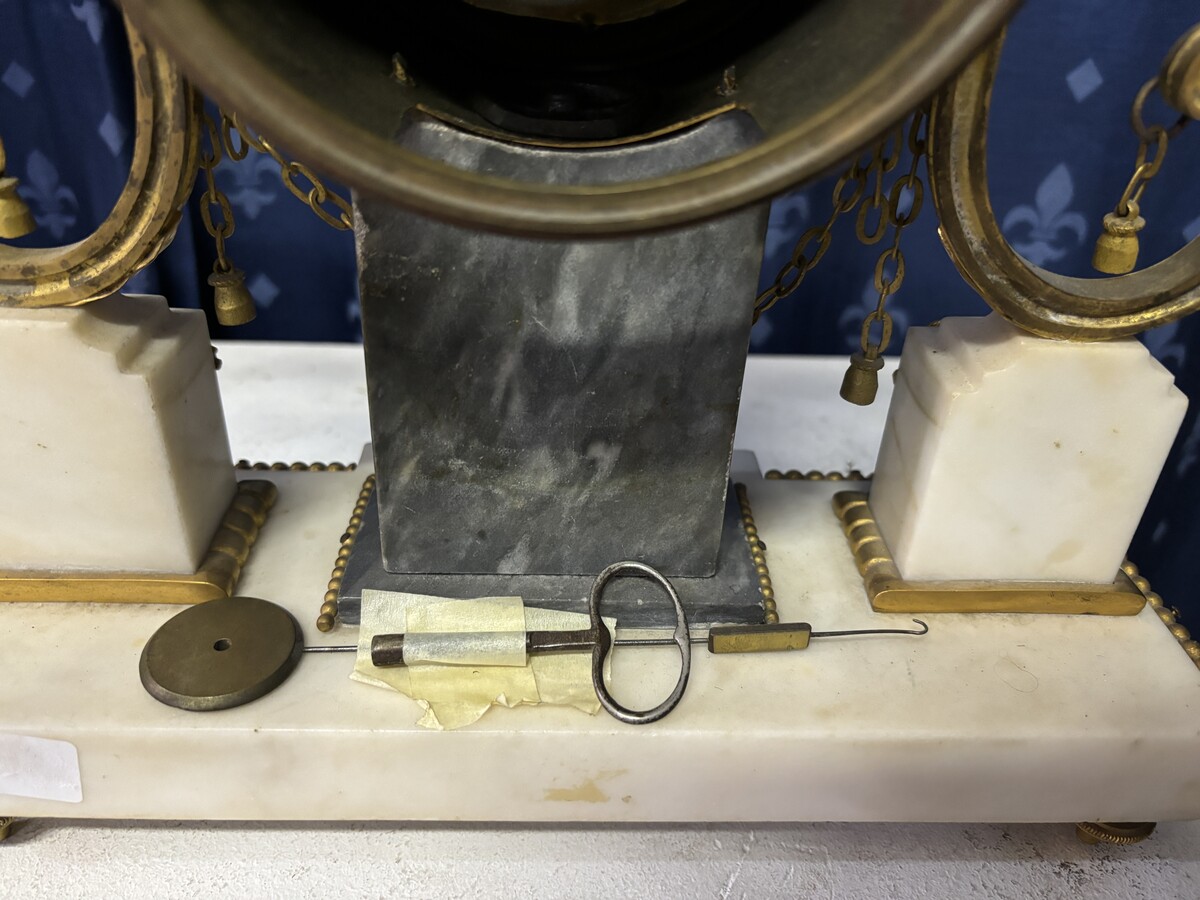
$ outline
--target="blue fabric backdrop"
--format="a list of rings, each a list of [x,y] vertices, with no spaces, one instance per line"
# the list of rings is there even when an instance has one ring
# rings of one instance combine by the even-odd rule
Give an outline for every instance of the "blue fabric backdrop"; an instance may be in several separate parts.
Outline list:
[[[1128,124],[1128,104],[1143,81],[1155,72],[1168,47],[1198,16],[1195,0],[1118,3],[1113,0],[1030,0],[1012,23],[994,98],[989,156],[993,202],[1010,242],[1032,262],[1068,275],[1090,275],[1090,254],[1103,214],[1111,208],[1132,170],[1136,145]],[[132,98],[122,20],[107,0],[0,0],[0,131],[8,150],[10,172],[19,176],[40,228],[24,245],[60,244],[84,237],[104,218],[125,179],[131,150]],[[238,164],[224,163],[217,176],[235,211],[238,229],[229,242],[230,256],[245,272],[260,311],[257,321],[230,332],[212,323],[217,337],[340,341],[361,339],[352,236],[326,227],[285,191],[272,160],[253,154]],[[752,351],[772,353],[847,353],[856,347],[860,320],[875,303],[871,271],[880,248],[859,246],[848,218],[835,227],[832,248],[797,294],[779,304],[753,329]],[[1130,554],[1172,603],[1194,604],[1188,558],[1200,548],[1200,524],[1193,512],[1200,498],[1200,415],[1199,402],[1191,407]],[[961,280],[939,244],[929,208],[903,238],[908,271],[903,288],[889,306],[898,330],[889,354],[900,351],[904,328],[950,315],[986,313],[987,307]],[[1149,223],[1142,237],[1143,261],[1160,259],[1200,233],[1200,191],[1196,179],[1200,126],[1193,126],[1173,142],[1162,171],[1147,189],[1142,205]],[[171,247],[127,289],[164,294],[180,307],[207,305],[213,246],[201,228],[194,201]],[[777,199],[772,209],[762,276],[763,287],[771,281],[800,233],[828,215],[832,182],[826,179]],[[1200,399],[1200,316],[1146,334],[1145,341],[1191,397]],[[1151,117],[1166,122],[1169,112],[1156,106]]]

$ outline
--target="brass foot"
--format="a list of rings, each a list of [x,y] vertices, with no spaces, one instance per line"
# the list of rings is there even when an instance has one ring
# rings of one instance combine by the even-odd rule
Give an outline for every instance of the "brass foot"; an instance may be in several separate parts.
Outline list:
[[[13,817],[0,817],[0,841],[3,841],[10,836],[15,820]]]
[[[1152,834],[1156,826],[1155,822],[1131,822],[1109,823],[1080,822],[1075,824],[1077,837],[1085,844],[1093,845],[1101,843],[1128,845],[1141,842]]]

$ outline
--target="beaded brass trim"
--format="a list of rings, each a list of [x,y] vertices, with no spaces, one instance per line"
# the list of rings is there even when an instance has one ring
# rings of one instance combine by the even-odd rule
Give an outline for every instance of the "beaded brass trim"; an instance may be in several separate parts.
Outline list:
[[[372,474],[366,478],[357,500],[345,532],[341,538],[339,551],[327,587],[316,623],[318,630],[322,632],[328,632],[332,630],[336,622],[338,611],[338,594],[346,569],[346,563],[351,553],[355,539],[361,527],[363,513],[376,484],[376,476]]]
[[[833,508],[842,525],[873,609],[878,612],[1017,613],[1132,615],[1143,609],[1147,599],[1124,571],[1119,572],[1113,583],[1091,585],[1077,583],[973,581],[918,582],[904,580],[877,526],[865,492],[841,491],[833,496]]]
[[[375,485],[375,475],[371,474],[364,482],[346,530],[341,539],[341,545],[327,587],[316,623],[318,630],[325,632],[331,631],[336,623],[338,611],[338,594],[346,569],[346,562],[350,555],[362,521],[362,515]],[[763,598],[764,622],[770,625],[779,621],[773,588],[765,557],[766,545],[759,539],[745,485],[736,483],[735,488],[741,513],[746,540],[749,545],[758,581],[759,591]]]
[[[15,819],[12,817],[0,817],[0,841],[3,841],[10,836]]]
[[[1155,612],[1196,666],[1200,669],[1200,642],[1193,639],[1187,628],[1178,621],[1180,615],[1177,608],[1166,606],[1163,598],[1152,590],[1147,579],[1140,574],[1136,565],[1127,560],[1122,564],[1122,569]]]
[[[259,461],[253,463],[248,460],[242,459],[237,462],[235,467],[239,470],[264,471],[302,471],[319,472],[328,471],[332,472],[351,471],[357,469],[357,463],[322,463],[318,462],[310,463],[298,462],[288,463],[280,462],[268,463]]]
[[[785,472],[775,469],[770,469],[764,475],[765,480],[798,480],[821,481],[864,481],[872,479],[872,475],[867,475],[857,469],[851,469],[848,473],[834,472],[822,472],[818,470],[811,470],[804,472],[794,469],[790,469]]]
[[[197,572],[188,574],[5,571],[0,571],[0,601],[25,602],[107,602],[192,604],[232,595],[251,550],[278,495],[277,487],[269,481],[248,480],[239,482],[235,496],[211,542],[209,549]]]
[[[766,545],[759,538],[748,497],[747,487],[739,482],[735,487],[741,513],[746,540],[749,545],[758,581],[759,591],[763,598],[764,624],[774,624],[779,622],[776,602],[773,587],[765,557]]]

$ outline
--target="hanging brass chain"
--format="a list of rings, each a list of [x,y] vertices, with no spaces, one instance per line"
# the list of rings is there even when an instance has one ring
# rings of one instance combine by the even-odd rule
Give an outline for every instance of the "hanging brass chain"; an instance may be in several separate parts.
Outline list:
[[[1149,96],[1160,85],[1160,78],[1156,76],[1145,83],[1135,96],[1130,113],[1130,124],[1139,141],[1134,171],[1113,211],[1104,216],[1103,231],[1097,242],[1092,261],[1094,268],[1103,273],[1113,275],[1127,274],[1135,268],[1139,249],[1138,233],[1145,227],[1145,221],[1141,214],[1140,201],[1147,185],[1161,168],[1170,140],[1180,133],[1189,120],[1188,115],[1181,115],[1171,126],[1147,125],[1144,118],[1144,106]]]
[[[1144,120],[1144,105],[1150,94],[1159,84],[1159,78],[1155,77],[1146,82],[1139,91],[1131,107],[1130,116],[1131,127],[1139,139],[1139,144],[1134,173],[1114,210],[1119,215],[1124,216],[1129,213],[1129,204],[1139,202],[1148,182],[1158,173],[1166,153],[1168,142],[1180,133],[1189,120],[1186,115],[1182,115],[1170,126],[1155,125],[1147,126]]]
[[[879,294],[876,308],[864,318],[860,342],[863,352],[869,355],[881,355],[887,348],[892,334],[892,321],[885,308],[888,298],[898,291],[903,282],[905,274],[905,261],[900,245],[903,230],[917,218],[923,205],[924,186],[916,172],[925,151],[925,140],[921,135],[924,117],[923,111],[918,111],[913,118],[908,134],[908,145],[911,156],[909,171],[894,182],[890,191],[883,224],[892,229],[892,242],[877,259],[874,274],[874,285]],[[881,335],[877,341],[871,341],[870,333],[875,322],[881,325]],[[901,205],[907,191],[911,197],[907,211],[902,212]]]
[[[832,229],[838,219],[858,208],[856,231],[865,243],[873,243],[882,238],[887,223],[885,215],[886,197],[883,190],[883,176],[899,163],[904,138],[902,126],[891,131],[872,148],[869,161],[864,164],[861,157],[855,159],[840,176],[833,189],[831,212],[824,223],[806,230],[799,238],[788,261],[781,267],[772,284],[756,298],[753,314],[754,323],[779,301],[793,294],[829,249]],[[880,215],[874,230],[869,230],[868,221],[871,209],[880,210]],[[873,185],[868,195],[868,184]]]
[[[314,173],[301,163],[287,160],[264,138],[239,122],[236,115],[220,111],[220,130],[208,112],[204,113],[199,164],[204,173],[206,188],[199,203],[202,222],[216,244],[216,261],[208,282],[214,289],[214,304],[218,321],[227,325],[241,324],[255,318],[253,299],[244,284],[244,273],[232,266],[226,254],[226,241],[234,233],[235,225],[231,204],[216,183],[215,170],[225,155],[236,162],[244,159],[252,149],[268,155],[279,164],[282,181],[292,194],[306,203],[324,222],[342,231],[353,227],[351,206],[348,201],[328,189]]]
[[[905,138],[902,124],[880,140],[874,149],[871,162],[868,167],[868,174],[874,176],[874,185],[871,194],[863,199],[856,218],[856,236],[865,245],[873,245],[883,238],[888,227],[887,210],[887,198],[883,186],[885,174],[892,171],[899,163]],[[872,211],[876,213],[874,228],[868,227]]]
[[[204,175],[206,188],[200,199],[200,215],[205,228],[214,241],[217,255],[213,270],[217,273],[227,273],[234,270],[226,255],[226,240],[234,233],[235,223],[231,207],[226,196],[218,187],[215,178],[215,170],[222,160],[222,150],[215,123],[208,113],[204,112],[202,116],[203,131],[200,138],[201,147],[198,157],[199,165]],[[214,211],[219,215],[219,219],[214,221]]]
[[[876,306],[863,320],[860,333],[860,351],[852,355],[840,393],[843,399],[858,405],[868,405],[874,401],[878,387],[878,372],[883,366],[882,355],[890,343],[893,331],[893,320],[885,308],[888,299],[898,291],[905,277],[905,259],[900,245],[902,233],[919,215],[924,199],[924,186],[917,173],[926,148],[926,138],[921,134],[926,118],[925,110],[917,110],[907,130],[907,145],[910,156],[909,169],[892,184],[877,230],[865,237],[860,228],[859,237],[867,244],[877,243],[887,228],[891,229],[892,241],[878,258],[874,270],[874,285],[878,295]],[[902,208],[907,196],[907,209]],[[878,324],[878,337],[873,335]]]
[[[845,171],[834,186],[831,212],[824,223],[804,231],[771,285],[757,297],[753,314],[754,323],[780,300],[793,294],[829,249],[832,227],[839,218],[858,208],[855,225],[856,235],[866,246],[880,242],[891,229],[892,241],[875,262],[874,284],[879,294],[877,305],[864,319],[860,336],[861,351],[851,356],[851,366],[843,382],[841,396],[862,406],[873,402],[877,389],[877,373],[884,363],[880,357],[892,338],[892,320],[885,308],[888,298],[900,288],[905,274],[905,262],[900,246],[901,234],[918,216],[924,200],[924,186],[917,173],[927,145],[923,132],[927,119],[926,109],[916,111],[906,129],[903,123],[890,130],[872,149],[866,165],[859,156]],[[893,183],[889,192],[884,189],[884,176],[898,167],[906,146],[911,158],[908,171]],[[879,323],[879,337],[872,338],[874,324]],[[907,209],[901,206],[907,198]]]
[[[216,124],[207,112],[203,112],[198,163],[205,176],[205,190],[200,199],[200,215],[205,229],[213,239],[216,247],[216,259],[207,283],[214,289],[214,308],[218,321],[224,325],[239,325],[253,320],[256,314],[253,299],[245,286],[243,272],[232,265],[226,254],[226,242],[236,228],[230,203],[216,183],[215,170],[222,160],[222,142],[218,135]]]
[[[756,298],[752,321],[757,322],[759,318],[779,301],[795,292],[811,269],[816,266],[830,246],[830,232],[837,219],[854,209],[861,199],[865,186],[865,174],[859,171],[856,163],[850,166],[837,182],[833,192],[833,207],[829,216],[823,225],[808,229],[800,236],[789,259],[779,271],[772,285]],[[809,249],[815,243],[815,249]],[[851,192],[846,194],[847,187]]]
[[[225,152],[235,161],[243,159],[251,149],[269,155],[280,167],[280,173],[284,185],[294,196],[306,203],[315,214],[328,225],[340,230],[349,230],[353,229],[352,208],[347,200],[329,189],[314,172],[302,163],[287,159],[265,138],[241,122],[236,113],[227,113],[221,110],[221,134]],[[234,139],[234,131],[240,140],[240,144]]]

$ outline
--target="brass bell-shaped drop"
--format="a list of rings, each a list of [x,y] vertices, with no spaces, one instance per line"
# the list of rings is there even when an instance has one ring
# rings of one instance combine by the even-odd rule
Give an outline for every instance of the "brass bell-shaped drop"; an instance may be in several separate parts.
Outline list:
[[[244,282],[244,273],[239,269],[231,269],[226,272],[215,271],[208,276],[208,284],[214,288],[214,304],[217,320],[221,325],[234,326],[248,323],[257,316],[253,299]]]
[[[21,237],[34,231],[36,224],[29,207],[17,192],[18,179],[0,174],[0,239],[12,239]]]
[[[1140,248],[1138,234],[1145,226],[1145,220],[1140,216],[1137,204],[1129,201],[1127,215],[1122,216],[1115,212],[1106,214],[1103,220],[1103,232],[1097,240],[1092,261],[1093,268],[1102,273],[1112,275],[1122,275],[1130,273],[1135,268]]]
[[[874,402],[878,389],[878,372],[883,366],[883,359],[875,354],[869,355],[860,351],[851,355],[849,367],[845,374],[840,391],[840,396],[845,400],[856,405],[867,406]]]

